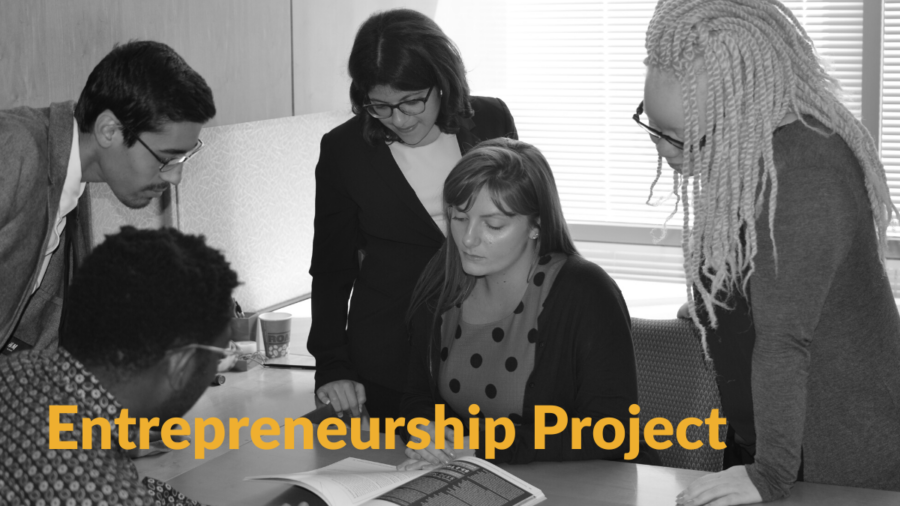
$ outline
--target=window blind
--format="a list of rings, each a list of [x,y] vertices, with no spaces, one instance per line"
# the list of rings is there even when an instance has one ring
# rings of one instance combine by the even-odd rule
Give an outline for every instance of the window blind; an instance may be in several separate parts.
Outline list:
[[[888,0],[884,4],[883,81],[882,98],[881,153],[891,191],[891,195],[895,205],[900,203],[900,2]],[[889,230],[889,235],[895,238],[900,237],[900,233],[895,227]]]
[[[473,94],[501,97],[509,106],[515,118],[521,139],[537,146],[549,160],[557,182],[566,219],[571,224],[611,224],[658,227],[674,209],[674,197],[656,207],[646,206],[651,184],[656,175],[657,158],[654,146],[631,118],[643,96],[646,29],[656,5],[656,0],[564,0],[456,0],[438,3],[436,21],[459,46],[469,71],[469,81]],[[862,1],[786,1],[817,44],[820,55],[831,63],[833,74],[841,80],[849,108],[859,116],[862,50]],[[654,194],[657,199],[671,193],[672,172],[665,164]],[[668,226],[679,229],[683,220],[680,210]],[[898,128],[898,155],[900,159],[900,132]],[[468,15],[478,9],[479,16]]]
[[[825,62],[831,75],[839,80],[843,91],[843,102],[859,119],[861,106],[863,11],[863,0],[844,1],[824,0],[789,0],[783,2],[799,20],[815,43],[818,52]]]

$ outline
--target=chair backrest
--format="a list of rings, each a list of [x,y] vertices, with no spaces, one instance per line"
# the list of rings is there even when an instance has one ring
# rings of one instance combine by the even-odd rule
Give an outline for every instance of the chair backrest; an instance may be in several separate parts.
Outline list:
[[[632,335],[636,358],[641,427],[645,426],[650,419],[660,417],[668,419],[676,429],[679,422],[686,418],[692,417],[704,420],[709,417],[712,409],[718,409],[722,417],[719,395],[712,364],[707,362],[703,354],[699,336],[692,322],[684,319],[658,320],[632,318]],[[722,469],[723,451],[712,449],[709,445],[709,428],[705,424],[699,427],[690,425],[687,430],[688,441],[702,441],[703,446],[695,450],[688,450],[679,445],[674,435],[669,439],[674,443],[669,449],[658,451],[664,466],[714,472]],[[723,424],[719,429],[719,441],[725,441],[727,427]]]

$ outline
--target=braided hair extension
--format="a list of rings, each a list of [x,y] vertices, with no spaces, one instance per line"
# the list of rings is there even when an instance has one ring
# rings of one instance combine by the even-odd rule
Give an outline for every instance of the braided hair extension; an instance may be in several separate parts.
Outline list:
[[[862,166],[883,262],[887,241],[886,230],[897,210],[891,201],[885,173],[872,136],[841,102],[838,82],[826,72],[812,41],[795,16],[777,0],[659,0],[646,35],[647,65],[674,75],[681,87],[685,119],[684,146],[698,146],[702,135],[707,135],[706,147],[685,152],[684,176],[680,181],[680,192],[684,200],[683,249],[690,315],[700,330],[706,350],[706,332],[698,317],[692,290],[698,291],[711,326],[717,327],[714,306],[725,307],[727,296],[736,290],[746,294],[747,284],[754,271],[758,237],[755,220],[760,216],[768,193],[768,224],[777,266],[774,226],[778,189],[772,144],[773,132],[787,113],[794,113],[805,125],[804,114],[818,119],[830,133],[837,133],[850,147]],[[698,76],[705,73],[708,83],[706,102],[706,132],[700,132],[698,101]],[[689,217],[693,205],[693,225]]]

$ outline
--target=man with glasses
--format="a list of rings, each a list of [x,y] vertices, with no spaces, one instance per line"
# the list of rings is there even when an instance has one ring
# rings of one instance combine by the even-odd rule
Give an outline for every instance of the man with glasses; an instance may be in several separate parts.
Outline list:
[[[222,254],[206,245],[202,237],[183,234],[174,229],[140,230],[125,226],[118,234],[110,236],[87,257],[75,275],[71,287],[71,310],[64,333],[68,345],[52,353],[29,350],[0,358],[0,446],[5,457],[0,459],[0,504],[197,504],[149,477],[142,483],[123,446],[114,420],[127,409],[127,418],[162,421],[184,415],[210,384],[230,336],[229,323],[233,314],[232,293],[239,281]],[[75,407],[78,412],[58,414],[61,425],[59,441],[77,441],[76,449],[50,449],[50,405]],[[104,434],[98,425],[86,428],[83,419],[105,418],[110,424],[110,449],[103,449]],[[92,449],[82,448],[84,430],[93,430]],[[139,442],[134,434],[128,434],[129,443]]]
[[[67,316],[69,274],[91,248],[91,212],[87,183],[106,183],[125,207],[142,208],[181,180],[182,165],[202,147],[198,132],[216,113],[212,92],[204,80],[171,47],[153,41],[134,41],[115,47],[92,71],[76,105],[72,102],[56,103],[41,109],[22,107],[0,111],[0,246],[0,350],[6,354],[29,348],[55,350],[61,321]]]

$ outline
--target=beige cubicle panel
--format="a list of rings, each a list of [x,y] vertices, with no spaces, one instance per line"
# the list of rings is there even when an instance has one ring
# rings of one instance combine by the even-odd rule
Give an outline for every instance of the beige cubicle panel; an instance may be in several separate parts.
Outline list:
[[[236,295],[245,311],[255,311],[294,299],[311,291],[311,278],[308,274],[312,248],[315,193],[314,173],[322,135],[350,117],[349,111],[336,111],[203,129],[204,149],[185,166],[183,178],[178,190],[175,220],[184,232],[205,234],[209,244],[224,251],[243,284],[237,290]]]

